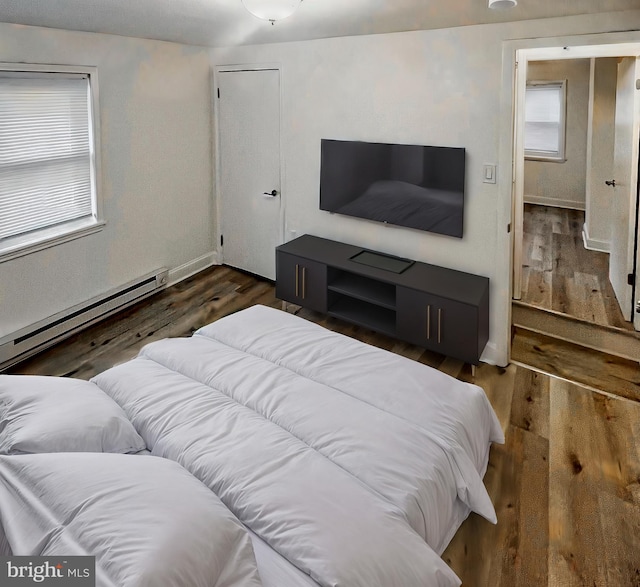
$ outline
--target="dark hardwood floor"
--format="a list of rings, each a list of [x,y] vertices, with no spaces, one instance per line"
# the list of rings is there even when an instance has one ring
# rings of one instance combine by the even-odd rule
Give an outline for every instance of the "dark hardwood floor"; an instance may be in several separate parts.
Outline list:
[[[485,481],[499,517],[495,527],[473,513],[465,522],[442,556],[468,587],[524,587],[553,586],[640,587],[640,403],[620,397],[608,396],[514,363],[505,369],[481,363],[473,381],[484,388],[505,430],[506,444],[493,447]],[[168,289],[14,367],[10,372],[70,376],[85,378],[132,357],[148,342],[170,336],[187,336],[202,325],[256,303],[280,308],[272,284],[225,267],[214,267]],[[468,365],[303,309],[298,315],[345,334],[424,363],[468,382],[473,379]],[[614,387],[616,364],[606,384]],[[513,344],[519,344],[521,334],[516,333]],[[589,382],[599,379],[595,372]]]
[[[524,215],[523,260],[521,301],[530,305],[567,314],[576,318],[603,325],[633,331],[633,324],[624,320],[608,277],[609,267],[609,254],[585,249],[582,234],[584,215],[582,211],[529,204],[525,204]]]

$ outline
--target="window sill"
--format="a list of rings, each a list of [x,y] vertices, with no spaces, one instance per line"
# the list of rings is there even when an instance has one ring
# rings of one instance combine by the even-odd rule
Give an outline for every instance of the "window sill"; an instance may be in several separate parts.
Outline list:
[[[558,157],[542,155],[529,154],[525,154],[525,160],[558,163],[562,163],[566,162],[566,158],[562,157]]]
[[[0,243],[0,263],[4,262],[42,250],[101,231],[105,225],[105,221],[89,220],[78,220],[59,226],[44,229],[25,236],[7,238],[5,242]]]

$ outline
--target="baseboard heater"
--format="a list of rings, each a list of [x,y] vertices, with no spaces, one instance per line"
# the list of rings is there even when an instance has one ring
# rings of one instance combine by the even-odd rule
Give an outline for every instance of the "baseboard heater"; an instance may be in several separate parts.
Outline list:
[[[168,270],[163,268],[124,285],[13,333],[0,339],[0,371],[49,347],[94,323],[166,287],[168,279]]]

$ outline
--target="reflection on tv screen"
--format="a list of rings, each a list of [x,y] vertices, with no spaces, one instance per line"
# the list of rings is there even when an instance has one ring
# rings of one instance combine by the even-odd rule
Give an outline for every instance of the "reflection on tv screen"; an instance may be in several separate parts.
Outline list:
[[[321,145],[320,209],[342,214],[461,238],[463,233],[464,189],[465,173],[465,149],[460,148],[372,143],[323,139]]]

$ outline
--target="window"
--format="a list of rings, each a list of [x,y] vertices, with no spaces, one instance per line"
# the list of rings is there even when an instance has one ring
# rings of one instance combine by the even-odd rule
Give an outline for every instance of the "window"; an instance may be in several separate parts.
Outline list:
[[[555,81],[553,82],[528,82],[526,90],[525,105],[525,158],[561,162],[565,161],[565,122],[566,100],[566,81]]]
[[[0,66],[0,262],[99,230],[102,226],[96,188],[96,155],[94,145],[96,129],[92,114],[96,107],[97,86],[94,68],[64,68],[56,66],[56,72],[40,66]]]

